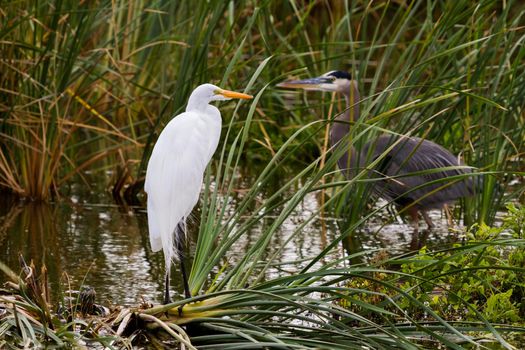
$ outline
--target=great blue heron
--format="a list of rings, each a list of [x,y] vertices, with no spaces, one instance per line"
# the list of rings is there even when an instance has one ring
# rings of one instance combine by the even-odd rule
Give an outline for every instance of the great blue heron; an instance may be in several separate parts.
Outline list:
[[[186,234],[186,220],[197,203],[203,180],[203,174],[217,147],[220,137],[222,121],[220,111],[216,107],[208,104],[212,101],[222,101],[234,98],[251,100],[252,96],[241,93],[225,90],[211,84],[204,84],[197,87],[191,94],[185,112],[175,117],[169,122],[161,133],[154,147],[148,164],[145,182],[145,190],[148,196],[147,201],[147,207],[150,243],[154,252],[163,249],[166,269],[164,304],[170,303],[169,290],[169,279],[171,263],[175,260],[180,262],[186,298],[191,297],[189,286],[184,265],[183,244]]]
[[[384,135],[368,142],[358,151],[353,147],[338,159],[338,166],[349,179],[360,169],[366,168],[368,164],[382,157],[377,166],[368,173],[372,176],[380,178],[373,185],[374,192],[407,211],[414,223],[414,238],[418,233],[418,215],[420,211],[429,229],[434,226],[426,211],[432,209],[437,209],[461,197],[473,195],[475,186],[473,178],[461,176],[472,172],[470,168],[466,167],[450,152],[436,143],[416,137]],[[333,148],[350,135],[350,125],[359,118],[359,93],[356,82],[347,71],[331,71],[316,78],[284,81],[276,86],[287,88],[298,88],[307,90],[337,92],[342,93],[346,101],[346,111],[335,118],[330,131],[330,140]],[[417,176],[416,172],[424,173]]]

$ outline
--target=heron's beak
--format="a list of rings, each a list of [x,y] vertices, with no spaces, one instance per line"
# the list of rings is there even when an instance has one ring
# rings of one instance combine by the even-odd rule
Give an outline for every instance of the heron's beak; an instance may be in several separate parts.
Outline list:
[[[254,96],[242,93],[226,90],[222,90],[222,89],[216,92],[216,93],[224,96],[225,97],[233,99],[252,99],[253,97]]]
[[[324,77],[315,77],[317,78],[312,78],[300,80],[291,80],[285,81],[276,85],[278,87],[299,89],[312,90],[322,90],[321,84],[331,84],[333,83],[331,79]]]

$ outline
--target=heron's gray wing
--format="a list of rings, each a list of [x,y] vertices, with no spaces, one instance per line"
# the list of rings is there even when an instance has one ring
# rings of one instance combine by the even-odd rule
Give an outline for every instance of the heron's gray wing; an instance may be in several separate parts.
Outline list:
[[[389,135],[385,135],[372,142],[366,144],[360,154],[360,159],[376,159],[382,156],[379,162],[371,172],[371,177],[380,179],[374,185],[374,190],[381,196],[394,201],[401,207],[417,201],[416,206],[422,209],[430,209],[440,207],[444,204],[466,196],[473,195],[475,186],[472,177],[456,178],[450,178],[459,175],[467,174],[473,171],[469,168],[461,168],[444,170],[443,168],[463,166],[454,155],[441,146],[430,141],[414,137],[410,138],[406,137],[396,138]],[[391,150],[384,154],[393,145]]]

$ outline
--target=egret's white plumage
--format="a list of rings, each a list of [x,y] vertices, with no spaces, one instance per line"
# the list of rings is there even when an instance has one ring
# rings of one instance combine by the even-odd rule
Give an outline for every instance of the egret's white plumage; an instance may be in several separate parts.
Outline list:
[[[149,232],[151,247],[154,252],[158,251],[162,248],[165,256],[166,272],[169,277],[170,266],[173,260],[178,260],[176,241],[182,239],[183,232],[179,232],[179,222],[184,228],[187,218],[198,201],[203,179],[203,174],[218,145],[221,131],[221,116],[219,110],[208,103],[217,100],[227,100],[231,98],[251,98],[251,96],[224,90],[212,84],[202,84],[192,92],[185,112],[175,117],[169,122],[161,133],[154,147],[148,164],[145,182],[145,190],[148,196],[147,205]]]
[[[215,107],[208,105],[210,113],[197,113],[193,111],[188,111],[171,120],[161,134],[153,150],[148,166],[145,185],[145,189],[148,194],[148,218],[151,248],[155,252],[163,248],[166,259],[166,264],[168,268],[172,258],[177,258],[173,250],[173,234],[179,222],[187,218],[198,201],[204,171],[218,145],[221,128],[221,117],[219,111]]]

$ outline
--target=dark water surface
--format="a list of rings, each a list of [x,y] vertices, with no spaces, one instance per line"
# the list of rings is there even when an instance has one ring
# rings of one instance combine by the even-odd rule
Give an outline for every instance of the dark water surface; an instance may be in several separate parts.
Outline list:
[[[81,286],[95,287],[98,303],[137,305],[144,298],[153,302],[160,302],[162,296],[164,265],[162,252],[152,253],[149,244],[146,213],[144,207],[125,207],[116,205],[110,195],[102,189],[79,195],[71,195],[51,204],[24,202],[2,194],[0,201],[0,259],[16,272],[20,271],[18,256],[21,252],[27,261],[33,260],[38,268],[44,264],[47,268],[52,291],[55,298],[66,289],[78,290]],[[283,262],[311,258],[318,254],[338,233],[335,219],[314,220],[299,233],[293,236],[296,227],[315,214],[319,207],[319,202],[315,193],[310,193],[296,209],[291,217],[287,219],[273,238],[270,249],[282,249],[278,256],[278,261]],[[386,248],[391,254],[409,250],[412,227],[405,223],[396,221],[383,227],[383,220],[379,215],[360,233],[358,249]],[[437,227],[429,236],[429,243],[438,244],[449,239],[446,221],[439,210],[430,213]],[[259,233],[256,227],[253,232],[242,237],[233,247],[232,258],[241,257]],[[279,274],[293,273],[301,267],[288,264],[275,269],[272,273]],[[182,291],[177,266],[172,273],[172,290]],[[259,225],[271,224],[273,217],[269,217]],[[342,249],[334,251],[334,258],[341,257]],[[230,211],[235,210],[236,201],[232,199]],[[6,278],[2,273],[0,282],[4,282]]]

